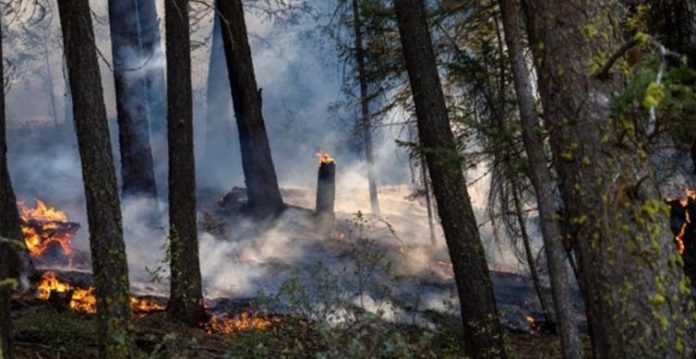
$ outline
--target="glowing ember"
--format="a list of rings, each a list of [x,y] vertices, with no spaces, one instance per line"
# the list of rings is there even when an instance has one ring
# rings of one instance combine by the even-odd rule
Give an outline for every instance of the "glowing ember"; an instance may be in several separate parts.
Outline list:
[[[45,254],[48,249],[56,246],[60,247],[63,256],[67,257],[68,259],[72,258],[73,252],[71,241],[73,236],[79,225],[68,222],[67,215],[63,212],[47,205],[42,200],[37,200],[35,209],[28,207],[22,202],[18,203],[22,220],[23,220],[22,229],[26,245],[32,257],[38,258]]]
[[[53,292],[61,293],[72,292],[70,304],[70,308],[75,311],[85,313],[96,313],[96,300],[94,287],[82,288],[77,288],[58,279],[55,273],[49,272],[45,272],[37,285],[37,297],[42,300],[48,300]],[[130,299],[131,308],[134,313],[146,313],[164,310],[165,306],[156,302],[144,298],[132,297]]]
[[[268,329],[272,325],[272,321],[278,321],[278,319],[270,319],[257,315],[251,315],[245,311],[243,313],[231,316],[226,314],[222,316],[212,316],[208,323],[204,325],[204,330],[210,334],[215,333],[228,334],[240,331],[245,331],[253,329],[260,330]]]
[[[527,322],[528,322],[530,327],[533,329],[536,327],[536,323],[535,319],[531,316],[527,315],[525,318]]]
[[[331,164],[335,162],[333,158],[327,153],[321,150],[318,150],[317,155],[317,156],[319,159],[321,164]]]

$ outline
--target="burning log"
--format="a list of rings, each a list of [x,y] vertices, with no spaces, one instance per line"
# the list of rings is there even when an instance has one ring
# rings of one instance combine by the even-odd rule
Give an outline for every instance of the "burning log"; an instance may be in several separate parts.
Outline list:
[[[47,205],[43,201],[37,200],[35,208],[27,207],[22,201],[18,204],[21,211],[22,225],[22,231],[26,245],[32,260],[39,264],[48,265],[58,265],[63,266],[71,264],[74,254],[71,241],[74,235],[80,227],[79,223],[69,222],[66,214],[63,212]]]
[[[332,226],[335,218],[334,210],[335,194],[335,161],[327,154],[321,151],[317,154],[320,160],[320,164],[318,172],[318,180],[316,198],[316,203],[315,214],[321,225],[327,225]]]
[[[96,303],[95,288],[93,285],[93,280],[89,274],[80,272],[61,272],[45,271],[36,285],[37,297],[38,299],[47,301],[58,310],[64,310],[68,309],[78,312],[90,314],[96,313]],[[151,297],[141,297],[131,296],[130,301],[132,312],[136,315],[142,315],[159,311],[164,311],[165,305],[155,298]]]

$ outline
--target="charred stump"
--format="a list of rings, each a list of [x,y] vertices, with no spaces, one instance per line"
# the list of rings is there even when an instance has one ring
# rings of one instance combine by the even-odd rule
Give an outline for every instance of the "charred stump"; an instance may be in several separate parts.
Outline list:
[[[322,157],[318,172],[318,176],[315,213],[318,223],[322,226],[332,226],[335,218],[334,210],[335,196],[335,178],[336,168],[335,161],[326,155],[322,155]]]

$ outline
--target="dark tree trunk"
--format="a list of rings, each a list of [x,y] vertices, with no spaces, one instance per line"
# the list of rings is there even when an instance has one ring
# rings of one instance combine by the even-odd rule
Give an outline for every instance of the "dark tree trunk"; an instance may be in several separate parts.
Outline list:
[[[570,230],[578,250],[595,356],[604,358],[661,357],[693,357],[693,340],[689,332],[693,324],[693,305],[687,280],[682,270],[657,187],[652,178],[652,170],[643,145],[645,141],[639,132],[630,130],[631,120],[616,119],[612,114],[611,99],[625,88],[617,71],[602,79],[592,74],[589,64],[594,60],[616,52],[623,43],[620,30],[612,20],[620,17],[618,1],[530,0],[528,12],[536,39],[534,45],[546,125],[550,136],[555,165],[559,173],[561,192],[570,224]]]
[[[244,174],[250,208],[258,215],[266,215],[279,213],[285,207],[282,200],[274,167],[269,143],[262,113],[261,92],[257,87],[244,17],[243,7],[241,0],[227,0],[220,2],[218,10],[222,26],[224,45],[235,114],[239,133]]]
[[[335,217],[334,211],[335,193],[335,183],[336,165],[334,161],[321,161],[318,174],[315,213],[320,223],[332,225]]]
[[[465,344],[468,354],[473,357],[505,357],[502,334],[485,255],[462,171],[462,161],[457,150],[449,123],[447,109],[438,74],[435,55],[433,50],[423,0],[394,0],[395,10],[400,32],[402,45],[415,105],[419,134],[432,182],[434,192],[453,267],[458,291],[465,334]]]
[[[360,90],[361,118],[358,125],[363,135],[363,139],[365,150],[370,201],[372,213],[376,215],[380,215],[378,196],[376,175],[374,165],[374,159],[372,135],[372,124],[371,115],[369,107],[369,98],[365,59],[365,55],[363,45],[363,37],[362,24],[358,0],[352,0],[352,8],[354,21],[353,25],[354,29],[355,51]]]
[[[676,52],[687,57],[688,65],[696,69],[696,0],[642,0],[644,4],[650,6],[650,14],[648,17],[648,27],[650,32],[656,35],[661,43],[668,49]]]
[[[101,358],[127,358],[133,355],[133,327],[130,308],[128,271],[122,227],[118,192],[100,76],[96,53],[90,8],[87,0],[58,0],[65,54],[74,105],[74,119],[81,159],[89,228],[91,252],[96,289],[99,348]]]
[[[571,290],[565,261],[566,255],[553,198],[555,186],[547,164],[541,133],[541,125],[536,112],[534,96],[522,44],[520,10],[515,0],[500,0],[506,44],[511,63],[515,88],[522,125],[522,135],[530,167],[529,176],[535,189],[541,228],[547,260],[555,312],[564,355],[565,358],[582,358],[582,349],[572,304]]]
[[[167,310],[171,318],[194,326],[204,321],[206,316],[203,304],[202,289],[198,250],[196,211],[194,151],[193,136],[193,123],[190,46],[189,27],[189,0],[170,0],[165,2],[165,16],[167,72],[169,167],[169,203],[171,274],[170,297]]]
[[[228,178],[232,178],[232,163],[229,159],[230,154],[234,152],[232,148],[234,141],[232,101],[228,70],[226,66],[221,22],[219,16],[214,16],[207,86],[206,97],[206,116],[205,149],[203,168],[203,173],[205,177],[201,179],[208,186],[211,178],[206,178],[215,173]]]
[[[5,105],[4,96],[4,79],[0,78],[0,101],[0,219],[0,358],[12,359],[14,357],[11,338],[10,293],[11,289],[10,264],[11,253],[17,250],[9,241],[22,241],[20,218],[16,204],[16,200],[8,170],[7,157]],[[3,67],[2,36],[0,36],[0,74],[4,74]]]
[[[6,359],[10,359],[14,358],[11,338],[12,338],[12,323],[10,307],[10,296],[12,284],[12,280],[9,276],[9,252],[11,249],[6,245],[2,245],[0,248],[0,358]]]
[[[692,162],[694,173],[696,173],[696,140],[694,140],[693,144],[692,142],[691,150],[690,150]]]
[[[117,114],[119,127],[119,138],[121,157],[122,195],[125,199],[131,196],[144,196],[156,199],[157,194],[150,141],[148,94],[146,72],[153,58],[144,45],[141,37],[140,8],[142,2],[153,2],[153,0],[109,0],[109,15],[113,61],[113,68],[116,93]]]

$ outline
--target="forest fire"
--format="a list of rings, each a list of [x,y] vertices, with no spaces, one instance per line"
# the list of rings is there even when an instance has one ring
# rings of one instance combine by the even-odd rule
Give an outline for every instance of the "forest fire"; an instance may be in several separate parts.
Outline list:
[[[225,314],[221,316],[212,316],[210,320],[204,326],[205,331],[210,334],[230,334],[236,332],[254,329],[259,330],[264,330],[270,328],[273,322],[279,321],[279,318],[268,318],[255,314],[250,314],[247,312],[242,312],[241,314],[231,315]]]
[[[27,248],[30,254],[35,261],[44,262],[66,261],[71,263],[74,253],[71,241],[75,233],[80,227],[78,223],[69,222],[66,213],[48,205],[41,200],[37,200],[34,208],[28,207],[23,202],[19,202],[18,205],[22,222],[22,230]]]
[[[70,297],[69,308],[74,311],[91,314],[96,313],[95,287],[79,288],[60,280],[55,272],[45,272],[37,284],[37,298],[43,300],[49,300],[54,293],[69,293]],[[143,298],[135,297],[131,297],[130,302],[133,313],[138,314],[144,314],[156,311],[164,310],[165,306],[154,301]]]

